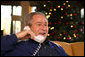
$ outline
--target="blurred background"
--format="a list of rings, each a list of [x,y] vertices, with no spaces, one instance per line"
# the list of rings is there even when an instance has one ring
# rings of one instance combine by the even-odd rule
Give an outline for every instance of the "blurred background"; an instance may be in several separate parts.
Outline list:
[[[49,32],[47,38],[52,41],[56,40],[59,41],[70,42],[68,43],[75,42],[84,41],[84,1],[1,1],[1,35],[8,35],[16,33],[22,31],[24,27],[26,22],[24,22],[24,16],[28,13],[35,12],[39,12],[37,11],[43,12],[46,16],[49,22]]]

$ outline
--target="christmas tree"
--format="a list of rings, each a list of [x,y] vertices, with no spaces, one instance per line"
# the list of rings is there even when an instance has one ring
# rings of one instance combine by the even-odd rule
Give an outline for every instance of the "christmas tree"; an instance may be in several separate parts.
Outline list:
[[[84,39],[84,18],[81,18],[80,10],[82,10],[78,7],[74,8],[76,7],[70,7],[74,4],[71,3],[74,1],[41,1],[43,2],[39,5],[37,7],[36,11],[41,12],[43,12],[46,16],[48,20],[49,24],[48,23],[49,29],[48,37],[46,37],[50,40],[55,41],[53,40],[61,41],[70,42],[83,41]]]

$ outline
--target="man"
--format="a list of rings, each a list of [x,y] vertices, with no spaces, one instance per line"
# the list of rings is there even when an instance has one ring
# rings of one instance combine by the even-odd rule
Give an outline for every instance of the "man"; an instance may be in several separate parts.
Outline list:
[[[27,28],[25,29],[21,32],[15,34],[3,36],[1,38],[1,55],[4,56],[68,56],[60,45],[55,44],[52,42],[47,40],[46,37],[48,33],[48,22],[44,14],[39,12],[35,12],[33,13],[27,14],[25,18],[27,19],[25,19],[26,25],[27,26],[29,26],[27,27],[31,29],[27,30]],[[39,35],[42,35],[44,37],[44,41],[42,42],[38,42],[36,41],[36,37],[34,37]],[[30,38],[25,36],[30,36],[28,35],[32,36]],[[41,39],[41,37],[39,38],[38,36],[38,39]],[[24,40],[25,40],[27,41],[22,41]],[[19,41],[20,39],[21,41]]]

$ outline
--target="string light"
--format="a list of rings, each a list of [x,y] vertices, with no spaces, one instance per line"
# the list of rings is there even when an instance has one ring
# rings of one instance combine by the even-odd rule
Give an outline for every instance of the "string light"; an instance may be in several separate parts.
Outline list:
[[[67,6],[70,7],[70,5]]]
[[[46,18],[48,19],[50,16],[51,15],[47,15]]]
[[[65,40],[66,38],[67,37],[62,38]]]
[[[49,36],[50,36],[50,34],[46,35]]]
[[[52,9],[49,10],[52,11]]]
[[[69,15],[72,16],[72,14]]]
[[[71,37],[68,38],[71,39]]]
[[[44,6],[45,7],[46,7],[45,3]]]
[[[76,36],[75,32],[74,34],[73,34],[75,38]]]
[[[51,14],[51,12],[48,13]]]
[[[61,16],[61,19],[63,19],[63,16]]]
[[[71,39],[70,35],[69,34],[69,39]]]
[[[63,10],[63,8],[60,9]]]
[[[74,25],[71,25],[71,29],[73,26]]]
[[[53,30],[55,28],[53,27],[49,29]]]
[[[45,14],[47,15],[47,11]]]
[[[62,36],[62,34],[59,35]]]
[[[56,11],[56,9],[53,10]]]
[[[54,29],[54,27],[51,28]]]
[[[67,4],[69,1],[66,1]]]
[[[57,7],[60,8],[60,6]]]
[[[65,5],[66,5],[66,3],[62,4]]]

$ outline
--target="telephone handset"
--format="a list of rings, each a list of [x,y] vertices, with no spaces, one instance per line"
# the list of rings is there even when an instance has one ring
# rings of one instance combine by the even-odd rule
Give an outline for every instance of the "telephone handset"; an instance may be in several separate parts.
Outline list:
[[[37,35],[39,36],[34,36],[34,39],[33,40],[37,42],[42,43],[45,41],[45,37],[41,36],[43,35]],[[28,30],[29,32],[30,28],[29,25],[28,27],[27,25],[24,29],[24,30]]]

